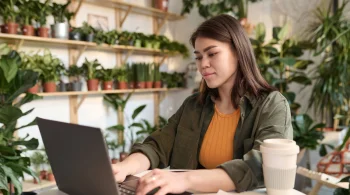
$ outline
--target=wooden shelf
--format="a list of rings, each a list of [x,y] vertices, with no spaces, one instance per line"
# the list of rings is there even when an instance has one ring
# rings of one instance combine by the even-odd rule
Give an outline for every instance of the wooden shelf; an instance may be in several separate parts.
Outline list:
[[[23,41],[39,43],[43,43],[49,45],[62,46],[66,46],[70,48],[78,48],[93,49],[97,50],[114,51],[126,51],[134,53],[152,55],[170,55],[169,52],[165,51],[145,48],[140,48],[132,46],[116,45],[112,45],[112,46],[105,44],[97,45],[96,43],[90,42],[81,41],[69,40],[65,40],[53,38],[45,38],[33,36],[29,36],[19,35],[0,33],[0,39],[16,42],[22,42],[20,45],[22,45]],[[173,54],[171,55],[177,55],[175,54],[177,53]]]
[[[40,93],[36,94],[43,97],[64,96],[84,95],[90,95],[107,94],[111,94],[130,93],[146,93],[157,92],[176,91],[185,89],[183,88],[169,88],[171,89],[165,88],[153,88],[151,89],[135,89],[115,90],[111,90],[91,91],[76,91],[62,92],[42,93]]]
[[[142,6],[129,3],[121,1],[122,0],[82,0],[83,2],[99,6],[119,9],[127,12],[130,8],[130,12],[155,17],[162,19],[167,18],[167,20],[172,21],[180,20],[185,18],[186,17],[173,13],[165,12],[161,10],[149,7]]]

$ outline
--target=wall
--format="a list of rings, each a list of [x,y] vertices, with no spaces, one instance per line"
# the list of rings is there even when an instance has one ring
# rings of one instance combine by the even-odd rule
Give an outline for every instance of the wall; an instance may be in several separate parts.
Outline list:
[[[111,108],[106,106],[101,95],[89,95],[79,109],[78,118],[79,124],[101,128],[102,130],[117,123],[117,113]],[[69,101],[68,97],[44,97],[44,99],[32,102],[22,107],[22,110],[27,110],[35,108],[31,114],[19,120],[18,125],[20,126],[27,123],[36,117],[40,117],[65,122],[69,122]],[[192,14],[184,20],[166,23],[162,29],[161,34],[164,34],[171,39],[187,44],[189,48],[188,39],[190,34],[202,19],[197,14]],[[127,105],[125,114],[130,117],[134,109],[143,104],[147,105],[145,109],[136,120],[145,119],[149,121],[153,124],[154,119],[153,115],[154,111],[153,94],[134,94]],[[187,89],[181,91],[162,93],[165,97],[160,106],[160,115],[168,119],[178,108],[186,97],[191,94],[192,89]],[[115,15],[113,9],[95,6],[87,4],[83,4],[77,16],[76,22],[78,26],[88,19],[88,14],[94,14],[108,17],[108,24],[110,29],[115,29]],[[125,22],[122,28],[123,30],[143,32],[150,35],[153,31],[152,17],[130,13]],[[77,63],[81,65],[86,57],[89,60],[98,59],[104,67],[112,67],[116,66],[116,58],[115,54],[111,52],[95,51],[85,51]],[[186,65],[192,60],[179,57],[170,58],[161,66],[161,70],[170,72],[177,71],[186,71]],[[68,67],[68,49],[64,48],[50,48],[51,53],[62,60],[64,64]],[[28,134],[32,137],[39,138],[41,148],[42,142],[39,131],[37,126],[21,130],[18,135],[22,137]],[[30,44],[24,44],[20,51],[31,52],[35,52],[46,47],[46,45]],[[154,57],[142,55],[134,55],[129,58],[128,62],[152,62]],[[170,1],[169,12],[180,13],[182,5],[179,1]],[[147,0],[132,0],[127,2],[144,6],[151,6],[151,1]],[[49,18],[49,23],[53,23],[53,19]],[[177,29],[186,29],[186,31],[180,31]],[[82,90],[87,90],[85,85]],[[66,2],[61,0],[55,2]]]

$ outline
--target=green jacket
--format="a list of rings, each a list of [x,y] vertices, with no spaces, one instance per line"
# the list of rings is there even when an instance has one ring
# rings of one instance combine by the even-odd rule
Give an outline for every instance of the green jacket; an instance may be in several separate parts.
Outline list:
[[[257,98],[249,95],[242,96],[239,106],[241,113],[234,139],[234,159],[217,166],[226,171],[236,186],[236,191],[240,192],[250,190],[264,186],[264,181],[262,167],[262,158],[259,149],[263,140],[270,138],[284,138],[293,139],[293,132],[289,105],[285,97],[280,93],[275,91]],[[204,105],[197,102],[198,94],[194,94],[186,99],[182,105],[174,115],[170,118],[167,126],[160,130],[153,133],[141,144],[135,144],[132,149],[131,153],[140,152],[144,154],[149,158],[151,165],[150,169],[157,168],[165,168],[169,166],[172,169],[195,169],[199,168],[199,153],[204,136],[214,113],[214,103],[208,96]]]

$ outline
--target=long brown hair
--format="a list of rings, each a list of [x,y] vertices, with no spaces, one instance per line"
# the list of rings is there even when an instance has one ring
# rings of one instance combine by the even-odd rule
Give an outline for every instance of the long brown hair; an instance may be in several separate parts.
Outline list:
[[[262,93],[267,92],[267,93],[276,90],[271,86],[270,86],[262,76],[258,68],[250,41],[239,21],[233,17],[225,14],[223,14],[212,18],[204,22],[195,30],[190,39],[190,43],[195,47],[195,42],[198,37],[204,37],[231,44],[238,59],[238,66],[234,83],[231,94],[232,105],[237,109],[239,104],[240,98],[247,92],[258,98]],[[207,86],[206,82],[202,79],[200,90],[199,100],[203,103],[208,95],[214,96],[214,98],[219,98],[218,88],[211,89]]]

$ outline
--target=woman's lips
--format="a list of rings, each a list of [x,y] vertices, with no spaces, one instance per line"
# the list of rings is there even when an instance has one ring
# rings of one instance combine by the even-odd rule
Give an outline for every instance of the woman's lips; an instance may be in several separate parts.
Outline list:
[[[209,78],[215,74],[216,73],[203,73],[203,75],[202,75],[204,79],[205,79]]]

